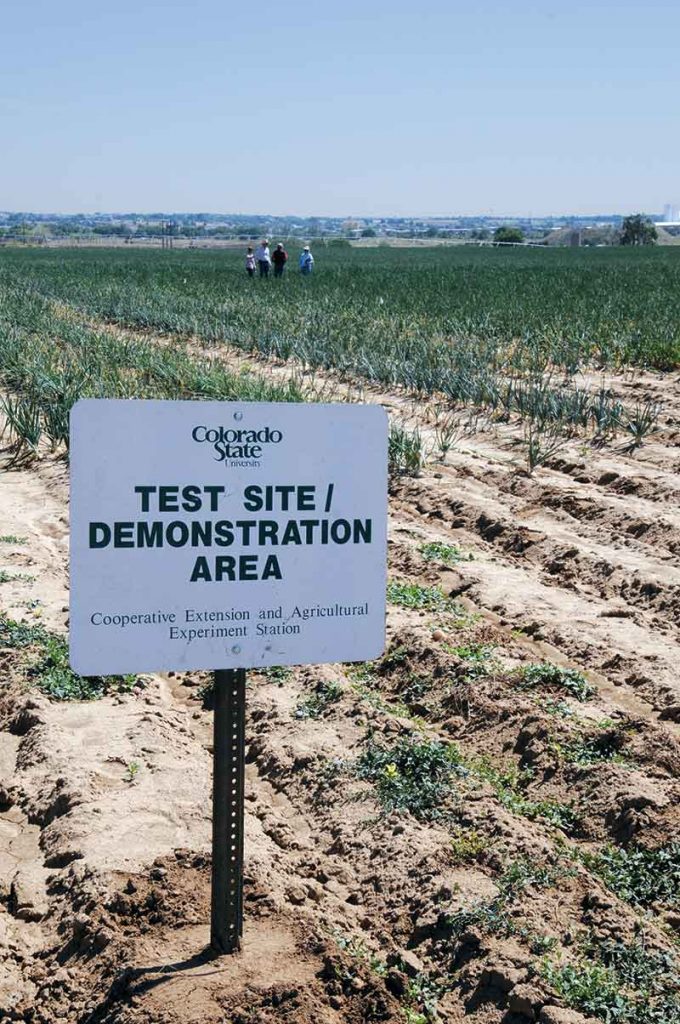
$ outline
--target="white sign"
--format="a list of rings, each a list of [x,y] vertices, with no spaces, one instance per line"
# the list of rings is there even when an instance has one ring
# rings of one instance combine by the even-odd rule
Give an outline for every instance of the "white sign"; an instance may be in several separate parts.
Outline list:
[[[85,399],[78,402],[71,412],[71,664],[77,673],[91,675],[167,670],[241,668],[373,659],[383,652],[385,627],[387,478],[387,416],[380,406]]]

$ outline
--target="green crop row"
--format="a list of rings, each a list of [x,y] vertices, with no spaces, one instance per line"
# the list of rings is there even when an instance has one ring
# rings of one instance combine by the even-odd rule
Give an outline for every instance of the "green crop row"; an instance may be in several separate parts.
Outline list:
[[[499,421],[515,416],[532,425],[530,468],[545,461],[558,443],[551,430],[607,438],[623,433],[635,448],[655,429],[659,410],[650,402],[627,408],[606,388],[575,383],[578,370],[631,365],[664,368],[680,363],[680,326],[670,299],[680,284],[680,254],[671,249],[646,252],[497,251],[460,248],[429,250],[329,249],[319,253],[319,271],[308,280],[292,273],[278,282],[247,279],[238,253],[89,250],[3,250],[0,254],[0,341],[3,369],[0,383],[20,396],[5,409],[30,447],[39,433],[54,439],[64,438],[69,406],[77,395],[300,399],[299,388],[230,373],[209,357],[190,359],[182,349],[187,338],[197,339],[208,353],[226,343],[272,358],[293,359],[307,366],[338,370],[389,387],[402,387],[417,395],[444,395],[449,404],[482,408]],[[418,438],[395,438],[391,450],[394,472],[416,472],[421,458]],[[134,337],[105,330],[103,321],[134,329]],[[166,336],[167,344],[145,340],[145,331]]]
[[[6,430],[14,444],[17,459],[34,454],[43,437],[54,446],[68,445],[69,415],[73,403],[81,397],[203,399],[266,401],[302,401],[302,394],[294,383],[272,384],[253,374],[231,372],[212,360],[189,357],[183,349],[175,345],[162,346],[92,329],[55,310],[50,302],[35,293],[26,293],[18,287],[0,288],[0,387],[5,393],[0,399],[0,412],[4,413]]]
[[[583,364],[671,366],[680,362],[680,327],[671,298],[680,285],[680,254],[670,248],[651,251],[506,251],[459,248],[420,250],[328,248],[318,254],[318,271],[308,280],[292,274],[280,281],[251,281],[243,271],[240,253],[120,251],[113,250],[3,251],[0,272],[29,281],[42,293],[109,320],[167,333],[193,334],[208,342],[228,341],[282,356],[295,355],[323,364],[403,376],[409,363],[413,365],[414,385],[427,385],[428,374],[446,368],[451,347],[477,357],[468,366],[543,372],[552,365],[571,373]]]

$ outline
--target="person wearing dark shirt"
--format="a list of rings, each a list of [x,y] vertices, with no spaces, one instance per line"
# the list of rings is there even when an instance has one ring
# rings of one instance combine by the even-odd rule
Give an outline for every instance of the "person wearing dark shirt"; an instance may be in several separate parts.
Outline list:
[[[288,259],[288,255],[280,242],[272,254],[272,260],[274,267],[274,276],[279,277],[283,275],[285,265]]]

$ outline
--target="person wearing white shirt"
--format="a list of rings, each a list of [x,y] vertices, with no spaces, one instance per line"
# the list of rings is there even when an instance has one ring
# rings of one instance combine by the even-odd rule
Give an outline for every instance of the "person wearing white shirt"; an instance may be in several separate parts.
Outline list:
[[[255,258],[258,265],[260,277],[268,277],[269,271],[271,264],[271,257],[267,239],[264,239],[255,251]]]

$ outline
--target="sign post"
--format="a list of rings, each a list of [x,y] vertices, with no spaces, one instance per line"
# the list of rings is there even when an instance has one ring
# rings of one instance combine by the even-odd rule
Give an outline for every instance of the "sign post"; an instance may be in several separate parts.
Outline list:
[[[71,666],[82,675],[213,669],[215,685],[211,945],[218,954],[238,950],[243,928],[243,873],[245,737],[245,669],[282,665],[371,660],[384,649],[387,495],[387,416],[379,406],[268,403],[83,399],[71,412]]]
[[[243,929],[244,786],[245,762],[245,670],[239,669],[214,672],[214,720],[212,858],[211,921],[211,946],[217,953],[230,953],[239,948]]]

